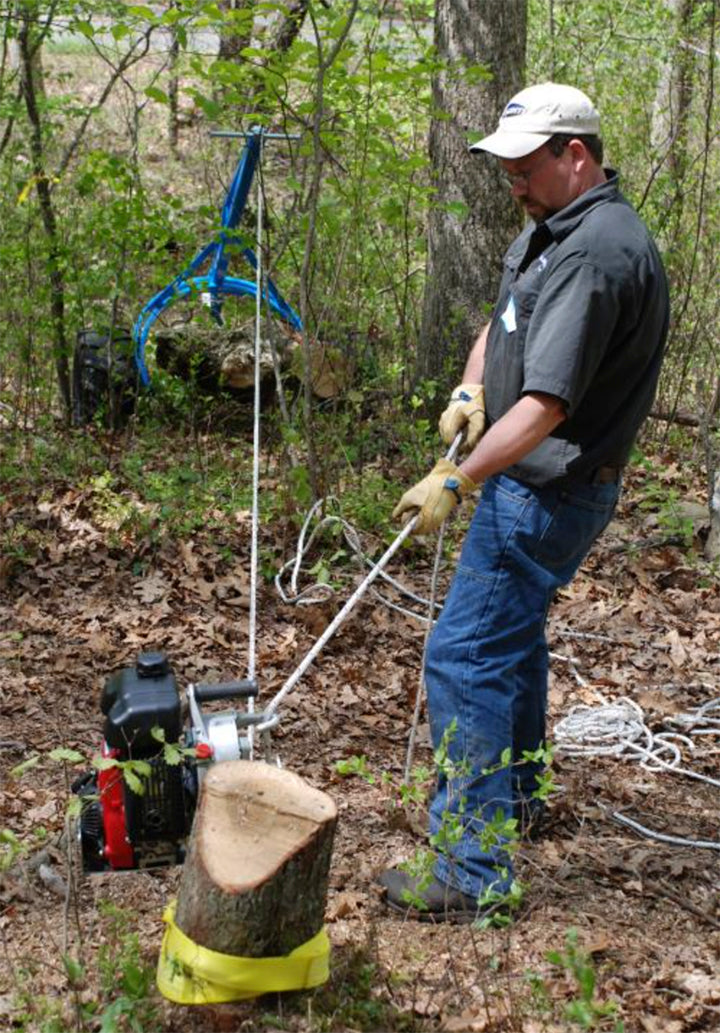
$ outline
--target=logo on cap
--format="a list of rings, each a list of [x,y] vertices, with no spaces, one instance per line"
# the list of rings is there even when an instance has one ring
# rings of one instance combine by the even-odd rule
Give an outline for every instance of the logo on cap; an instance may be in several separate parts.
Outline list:
[[[522,114],[526,111],[526,107],[522,104],[512,101],[507,104],[507,105],[503,112],[502,118],[507,118]]]

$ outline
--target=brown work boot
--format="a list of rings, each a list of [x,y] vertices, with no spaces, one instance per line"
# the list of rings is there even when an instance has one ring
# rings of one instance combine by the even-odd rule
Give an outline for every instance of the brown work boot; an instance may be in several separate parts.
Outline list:
[[[386,891],[386,902],[390,908],[410,918],[423,922],[439,922],[470,923],[482,916],[478,904],[477,899],[433,878],[427,886],[418,887],[422,881],[399,869],[388,869],[379,876],[378,882]]]

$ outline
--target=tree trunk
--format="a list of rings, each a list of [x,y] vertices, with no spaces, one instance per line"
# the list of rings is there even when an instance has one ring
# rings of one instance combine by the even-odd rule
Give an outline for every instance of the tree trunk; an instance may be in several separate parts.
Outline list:
[[[169,69],[168,88],[168,128],[170,148],[174,157],[179,157],[179,79],[178,68],[180,52],[180,44],[176,26],[172,24],[170,31]],[[170,5],[170,10],[178,5],[175,0]]]
[[[251,41],[253,20],[251,15],[238,14],[242,12],[250,12],[254,6],[254,0],[219,0],[218,7],[226,16],[225,23],[220,36],[218,57],[222,60],[239,62],[242,50],[249,46]]]
[[[290,0],[284,6],[284,13],[274,32],[270,48],[274,52],[280,54],[286,53],[300,32],[308,9],[309,0]]]
[[[41,69],[39,43],[33,44],[31,37],[33,20],[28,12],[23,15],[18,34],[22,88],[30,129],[30,147],[33,171],[39,201],[40,211],[47,243],[47,267],[51,296],[51,313],[53,336],[53,350],[59,388],[67,421],[71,418],[71,396],[68,346],[65,323],[65,284],[61,262],[61,245],[57,230],[57,222],[46,168],[40,107],[37,101],[44,93]]]
[[[196,944],[221,953],[243,957],[279,957],[287,954],[316,935],[323,926],[329,868],[337,813],[333,799],[305,783],[298,775],[262,762],[231,761],[214,765],[205,777],[178,893],[176,924]]]
[[[667,151],[667,160],[671,183],[675,196],[672,202],[682,208],[682,187],[688,161],[688,132],[693,90],[693,67],[696,59],[689,45],[693,35],[692,27],[696,12],[697,0],[664,0],[674,17],[677,28],[677,39],[670,58],[661,71],[655,98],[652,127],[652,141],[656,148]]]
[[[506,102],[523,87],[527,13],[526,0],[469,0],[461,5],[451,0],[437,0],[435,23],[435,47],[444,65],[433,81],[434,106],[442,115],[432,120],[429,145],[437,194],[429,216],[427,275],[416,377],[449,381],[459,376],[468,351],[494,302],[501,277],[503,253],[521,225],[520,214],[501,178],[498,162],[491,157],[468,153],[468,131],[493,131]],[[492,80],[473,84],[466,81],[462,68],[480,64],[492,71]]]

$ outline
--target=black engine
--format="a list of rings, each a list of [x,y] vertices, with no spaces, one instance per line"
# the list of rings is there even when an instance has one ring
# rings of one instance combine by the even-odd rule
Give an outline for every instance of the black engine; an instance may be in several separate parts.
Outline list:
[[[240,733],[251,725],[262,726],[263,714],[239,713],[235,709],[203,714],[202,703],[254,698],[258,689],[254,679],[187,686],[189,721],[185,726],[183,709],[174,674],[164,653],[140,654],[134,666],[117,671],[106,680],[99,705],[104,716],[103,744],[95,768],[76,781],[73,789],[82,802],[78,833],[85,871],[133,869],[183,862],[203,773],[212,762],[245,758],[251,755],[250,739]]]
[[[105,718],[100,770],[86,773],[74,788],[84,801],[79,824],[84,867],[90,871],[136,868],[180,862],[184,857],[184,844],[191,826],[197,792],[196,764],[176,750],[177,763],[169,764],[164,755],[163,743],[178,744],[182,737],[182,707],[176,683],[167,658],[161,653],[147,653],[139,656],[134,667],[120,670],[109,677],[103,688],[100,705]]]

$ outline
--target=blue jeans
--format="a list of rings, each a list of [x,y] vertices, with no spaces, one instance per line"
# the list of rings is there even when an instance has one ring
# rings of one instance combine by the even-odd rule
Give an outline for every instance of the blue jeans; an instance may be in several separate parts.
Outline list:
[[[556,590],[571,580],[594,541],[610,521],[619,495],[619,484],[589,484],[536,488],[500,474],[487,480],[464,543],[458,567],[441,614],[429,641],[425,672],[432,739],[436,750],[454,718],[457,730],[448,737],[448,756],[458,767],[450,779],[441,769],[430,811],[430,834],[455,826],[456,831],[438,853],[434,873],[439,880],[475,897],[490,888],[504,893],[512,882],[512,866],[504,838],[492,843],[479,841],[486,822],[500,810],[504,818],[511,818],[521,799],[529,799],[537,787],[538,764],[521,764],[523,753],[544,746],[548,663],[545,627],[549,605]],[[515,765],[501,764],[501,757],[508,748]]]

